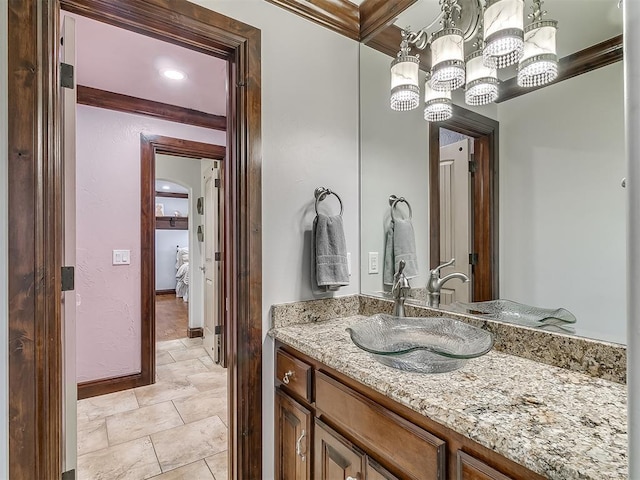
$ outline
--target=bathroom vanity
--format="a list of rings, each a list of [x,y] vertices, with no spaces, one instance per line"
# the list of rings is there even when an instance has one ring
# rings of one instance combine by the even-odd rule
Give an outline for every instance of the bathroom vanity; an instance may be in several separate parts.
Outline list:
[[[496,351],[470,361],[460,370],[443,374],[419,374],[397,370],[380,364],[352,343],[345,328],[365,318],[345,309],[346,315],[331,319],[306,311],[296,319],[308,323],[276,323],[270,334],[276,341],[275,364],[275,442],[276,478],[281,479],[449,479],[626,479],[626,390],[624,385]]]

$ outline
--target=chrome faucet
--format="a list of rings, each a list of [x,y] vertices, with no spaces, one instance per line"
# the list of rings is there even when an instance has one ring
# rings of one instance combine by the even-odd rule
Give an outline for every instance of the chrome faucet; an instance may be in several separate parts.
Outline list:
[[[440,303],[440,292],[443,285],[451,279],[460,279],[465,283],[469,281],[468,275],[458,272],[454,272],[440,279],[440,270],[447,267],[455,264],[455,259],[451,259],[451,260],[431,270],[428,282],[426,287],[427,289],[427,294],[428,306],[435,308],[438,308]]]
[[[393,286],[391,292],[394,299],[394,311],[393,315],[399,317],[404,317],[404,304],[411,287],[408,279],[403,272],[406,263],[403,259],[399,263],[399,267],[398,271],[394,276]]]

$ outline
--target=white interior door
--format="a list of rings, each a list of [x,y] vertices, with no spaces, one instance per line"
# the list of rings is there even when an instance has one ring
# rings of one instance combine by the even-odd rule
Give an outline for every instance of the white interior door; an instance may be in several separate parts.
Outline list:
[[[63,382],[64,388],[63,409],[63,471],[75,470],[77,462],[77,412],[76,343],[76,292],[72,290],[62,292],[63,364]],[[76,260],[76,164],[75,156],[76,148],[76,86],[74,80],[71,86],[63,87],[61,92],[62,106],[62,128],[64,187],[63,207],[64,211],[64,230],[63,265],[75,268]],[[63,19],[61,34],[60,63],[71,65],[75,70],[76,61],[75,44],[75,20],[65,15]]]
[[[220,267],[221,263],[220,254],[220,222],[219,181],[218,161],[214,165],[205,177],[204,214],[205,231],[204,242],[204,290],[204,303],[204,345],[208,353],[216,363],[225,365],[224,356],[224,334],[223,319],[220,314],[221,284]]]
[[[465,139],[460,141],[440,148],[440,163],[439,167],[440,185],[440,264],[447,262],[453,258],[456,260],[455,265],[442,269],[441,277],[453,272],[462,272],[471,278],[471,274],[469,262],[470,244],[470,180],[469,168],[470,154],[469,140]],[[447,305],[454,301],[469,302],[470,294],[470,283],[464,283],[455,279],[446,283],[441,291],[440,304]]]

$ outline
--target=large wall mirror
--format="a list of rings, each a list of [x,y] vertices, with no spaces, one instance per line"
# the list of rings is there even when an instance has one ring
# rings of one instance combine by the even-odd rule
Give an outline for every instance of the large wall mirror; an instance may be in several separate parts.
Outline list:
[[[473,279],[458,292],[456,281],[449,282],[441,308],[451,301],[504,299],[546,309],[566,308],[578,321],[564,332],[619,343],[626,343],[626,192],[621,184],[625,174],[623,99],[623,63],[618,62],[498,103],[480,107],[467,107],[462,90],[454,92],[455,115],[451,122],[430,124],[423,119],[423,106],[408,112],[393,112],[389,106],[391,57],[366,45],[360,46],[361,170],[361,293],[377,295],[389,295],[389,260],[384,256],[391,215],[390,195],[406,199],[395,204],[394,217],[411,220],[416,243],[417,271],[410,281],[417,301],[421,301],[431,268],[454,255],[457,263],[447,271],[465,272]],[[590,0],[587,9],[583,0],[547,0],[543,6],[559,24],[557,39],[558,57],[561,58],[622,34],[622,13],[615,0]],[[432,22],[439,12],[438,0],[420,0],[396,19],[396,26],[420,28]],[[493,245],[492,272],[477,274],[477,244]],[[485,191],[477,179],[479,165],[469,167],[469,161],[489,157],[485,149],[490,148],[495,164],[484,172]],[[452,240],[457,223],[471,232],[461,247]],[[488,130],[477,134],[464,127],[480,118]],[[515,68],[499,72],[502,81],[515,76]],[[488,136],[492,123],[498,127],[495,137]],[[460,156],[464,168],[452,168]]]

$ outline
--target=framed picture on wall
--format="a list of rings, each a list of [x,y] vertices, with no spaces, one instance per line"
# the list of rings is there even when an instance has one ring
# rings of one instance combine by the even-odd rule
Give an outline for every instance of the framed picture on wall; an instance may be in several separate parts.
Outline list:
[[[155,206],[155,217],[164,216],[164,204],[160,203],[156,203]]]

